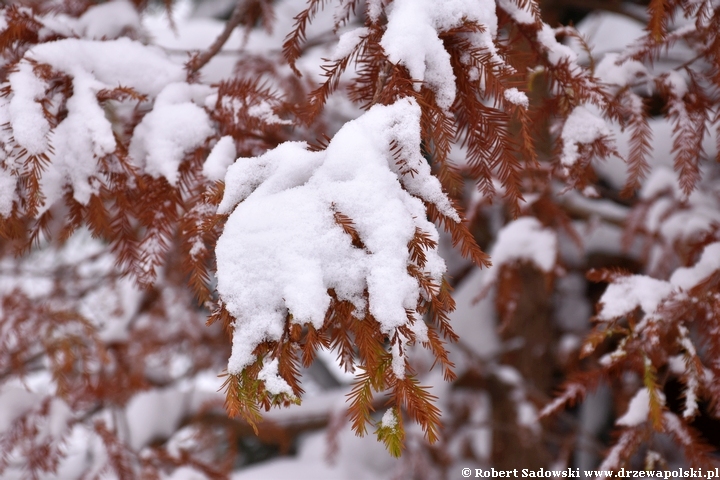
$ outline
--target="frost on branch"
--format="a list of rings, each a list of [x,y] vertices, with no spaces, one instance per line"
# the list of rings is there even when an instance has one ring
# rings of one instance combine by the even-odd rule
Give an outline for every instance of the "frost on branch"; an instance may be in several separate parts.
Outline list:
[[[461,221],[420,151],[420,107],[412,98],[404,98],[389,106],[377,105],[357,119],[344,125],[324,151],[310,151],[304,142],[287,142],[259,157],[250,159],[240,158],[229,168],[225,180],[225,193],[218,212],[230,215],[216,246],[218,289],[224,308],[232,316],[233,346],[227,373],[242,380],[240,389],[258,388],[255,379],[263,379],[264,389],[273,399],[284,394],[286,399],[302,393],[291,368],[295,346],[303,326],[308,333],[336,341],[337,329],[347,329],[354,335],[368,383],[376,391],[392,386],[398,398],[433,439],[435,429],[432,404],[413,411],[412,402],[427,403],[426,395],[417,386],[405,357],[408,345],[418,341],[439,352],[444,351],[438,336],[421,318],[429,307],[435,309],[439,328],[447,335],[454,335],[441,316],[453,308],[442,280],[446,265],[437,252],[438,231],[427,219],[426,205],[432,204],[449,223]],[[307,339],[304,354],[312,357],[320,341]],[[238,395],[230,388],[228,398]],[[390,341],[389,352],[382,343]],[[361,422],[355,426],[362,433]]]

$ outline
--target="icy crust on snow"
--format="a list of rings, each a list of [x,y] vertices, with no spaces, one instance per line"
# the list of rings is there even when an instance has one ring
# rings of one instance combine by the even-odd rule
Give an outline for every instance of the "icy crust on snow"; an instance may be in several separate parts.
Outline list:
[[[111,41],[97,41],[69,39],[39,44],[28,51],[7,80],[12,92],[8,101],[0,105],[0,118],[7,118],[16,144],[30,155],[48,154],[50,162],[41,179],[46,209],[61,196],[64,185],[72,185],[75,200],[85,205],[98,187],[97,182],[91,183],[93,177],[99,176],[97,160],[115,151],[116,143],[111,122],[107,118],[106,106],[101,105],[96,98],[99,91],[120,86],[128,87],[150,98],[157,96],[167,85],[184,80],[185,73],[182,65],[170,61],[160,50],[124,38]],[[49,65],[53,70],[71,76],[74,94],[66,101],[67,115],[53,131],[38,101],[46,96],[47,83],[35,74],[34,65]],[[162,115],[165,121],[172,121],[175,128],[183,127],[193,141],[207,132],[208,124],[201,122],[208,117],[196,107]],[[166,130],[155,132],[159,135],[179,135],[179,132]],[[24,168],[21,163],[5,166],[10,171]],[[0,211],[7,212],[9,202],[4,197]],[[167,139],[158,135],[156,145],[162,145]],[[173,157],[166,160],[172,165]]]
[[[376,105],[359,118],[346,124],[336,135],[325,151],[310,152],[305,143],[287,142],[257,158],[239,159],[229,168],[225,178],[225,195],[217,211],[231,214],[216,247],[218,290],[226,308],[235,317],[233,349],[228,368],[229,373],[237,373],[254,361],[253,349],[264,340],[279,340],[284,331],[286,315],[290,312],[294,322],[322,327],[330,300],[327,290],[333,288],[339,299],[351,301],[361,313],[367,307],[386,333],[408,323],[407,310],[415,309],[421,294],[418,283],[406,270],[410,260],[407,246],[418,228],[437,241],[438,233],[434,225],[426,220],[426,210],[422,200],[432,203],[445,215],[455,221],[460,220],[420,152],[420,107],[413,99],[402,99],[390,106]],[[438,283],[445,270],[445,263],[435,250],[427,250],[424,273]],[[349,217],[365,248],[354,248],[351,238],[336,221],[336,213]],[[398,146],[406,163],[415,172],[402,174],[391,151],[391,142]],[[368,293],[369,306],[364,300],[365,288]]]
[[[661,280],[642,275],[633,275],[620,278],[609,285],[600,299],[602,306],[597,319],[608,321],[630,313],[639,307],[649,316],[654,316],[663,300],[667,299],[671,294],[689,290],[697,286],[720,269],[720,242],[715,242],[706,246],[696,264],[691,267],[684,267],[676,269],[668,281]]]
[[[500,230],[490,255],[493,263],[483,280],[483,285],[489,285],[495,281],[501,266],[523,260],[528,261],[544,272],[551,272],[556,263],[557,251],[557,236],[552,230],[544,228],[540,222],[533,217],[521,217],[509,223]]]
[[[380,43],[390,62],[405,66],[414,80],[425,83],[435,92],[437,105],[444,109],[449,109],[455,98],[455,78],[450,61],[450,56],[439,37],[440,33],[462,25],[465,21],[478,23],[486,28],[483,32],[473,34],[473,44],[486,49],[493,54],[500,63],[505,63],[498,57],[493,40],[497,34],[496,4],[494,0],[397,0],[388,6],[388,21],[386,30]],[[420,82],[414,86],[419,90]]]

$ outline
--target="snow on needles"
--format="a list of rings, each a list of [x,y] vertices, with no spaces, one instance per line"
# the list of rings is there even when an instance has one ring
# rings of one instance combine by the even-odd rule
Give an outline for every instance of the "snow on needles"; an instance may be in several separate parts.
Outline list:
[[[237,154],[233,138],[230,136],[223,136],[218,141],[211,151],[203,166],[203,174],[211,181],[223,180],[225,174],[228,167],[235,161]]]
[[[207,114],[190,100],[202,103],[200,87],[181,83],[186,77],[182,64],[173,62],[160,50],[125,38],[109,41],[68,39],[40,44],[31,48],[8,77],[8,85],[12,93],[8,101],[0,104],[0,118],[8,118],[15,142],[30,155],[47,154],[51,161],[41,180],[46,209],[62,195],[64,185],[71,185],[75,200],[85,205],[99,185],[91,179],[101,177],[97,160],[114,152],[117,147],[112,125],[107,115],[107,107],[98,101],[97,94],[102,90],[110,90],[120,87],[130,88],[151,100],[158,95],[157,108],[147,115],[136,130],[131,149],[137,163],[142,164],[147,161],[148,173],[165,176],[173,183],[182,154],[203,142],[212,132]],[[53,129],[43,113],[39,100],[45,97],[49,85],[35,73],[35,65],[45,65],[72,78],[73,94],[66,102],[67,116]],[[156,141],[152,148],[143,140],[153,134]],[[26,168],[21,164],[5,166],[10,170]],[[3,201],[0,211],[7,212],[7,202]]]
[[[601,320],[610,320],[627,314],[639,307],[647,314],[651,315],[656,311],[660,304],[672,291],[672,287],[668,282],[643,275],[633,275],[618,279],[608,286],[600,300],[603,306],[598,315]]]
[[[636,426],[646,421],[650,412],[650,391],[646,388],[641,388],[630,401],[626,413],[621,417],[617,419],[616,424],[620,426],[624,426],[631,427]]]
[[[542,224],[536,219],[532,217],[521,217],[509,223],[500,230],[490,255],[493,263],[483,279],[483,285],[488,285],[496,280],[500,267],[503,265],[522,260],[528,261],[544,272],[551,272],[556,263],[557,251],[557,236],[552,230],[543,228]]]
[[[130,157],[139,164],[145,163],[145,170],[154,177],[164,176],[172,186],[177,183],[178,169],[186,153],[202,144],[214,131],[210,118],[203,108],[197,105],[203,105],[205,98],[212,94],[212,89],[205,85],[193,85],[185,83],[171,83],[162,90],[156,100],[153,110],[146,115],[136,129],[129,147]]]
[[[632,275],[619,278],[609,285],[600,299],[602,307],[597,316],[599,320],[609,321],[630,313],[639,307],[649,316],[654,316],[662,302],[674,293],[690,290],[700,284],[720,269],[720,242],[716,242],[706,246],[698,262],[692,267],[677,268],[668,281],[661,280],[642,275]]]
[[[499,63],[505,63],[498,57],[493,40],[497,33],[496,5],[494,0],[396,0],[388,6],[389,13],[387,27],[380,43],[391,62],[405,65],[414,81],[425,82],[435,92],[437,105],[444,109],[449,109],[455,98],[455,78],[450,61],[450,56],[439,37],[440,33],[462,25],[464,21],[475,22],[485,27],[485,31],[471,35],[473,45],[486,49],[494,55]],[[421,88],[418,82],[416,89]]]
[[[593,113],[585,106],[581,105],[574,108],[568,117],[563,127],[561,136],[563,143],[563,151],[561,159],[562,164],[567,167],[573,166],[579,158],[579,149],[580,145],[588,145],[602,138],[610,136],[610,131],[604,120]]]
[[[231,213],[216,247],[218,291],[225,306],[235,319],[232,355],[227,370],[234,375],[254,361],[253,351],[260,342],[280,340],[287,315],[291,313],[293,322],[321,327],[331,300],[326,290],[333,288],[339,299],[352,302],[360,313],[368,309],[387,334],[408,322],[407,310],[415,310],[421,294],[419,284],[406,270],[411,261],[407,246],[418,228],[437,241],[438,233],[433,223],[427,221],[424,201],[433,203],[441,213],[456,221],[460,220],[420,151],[420,107],[414,100],[405,98],[390,106],[376,105],[359,118],[346,124],[335,136],[325,151],[311,152],[303,142],[287,142],[259,157],[239,159],[229,168],[225,178],[225,194],[217,212]],[[435,249],[425,252],[428,260],[423,272],[438,283],[445,270],[444,262]],[[338,213],[350,218],[365,248],[355,248],[351,238],[335,220]],[[414,169],[413,174],[401,172],[391,150],[391,144],[397,145],[408,167]],[[364,294],[368,290],[367,306]]]

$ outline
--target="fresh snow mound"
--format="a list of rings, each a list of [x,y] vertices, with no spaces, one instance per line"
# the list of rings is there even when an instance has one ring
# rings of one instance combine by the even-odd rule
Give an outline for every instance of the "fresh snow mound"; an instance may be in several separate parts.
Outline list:
[[[233,349],[228,368],[229,373],[237,373],[254,361],[253,351],[260,342],[280,340],[288,313],[296,323],[311,323],[319,329],[323,324],[330,300],[327,290],[333,288],[339,299],[352,302],[360,312],[368,308],[386,333],[408,323],[407,310],[415,309],[421,294],[418,282],[406,272],[410,259],[407,246],[418,228],[437,241],[438,233],[434,225],[426,220],[424,200],[435,205],[441,213],[455,221],[460,220],[420,151],[420,106],[412,99],[402,99],[390,106],[376,105],[359,118],[346,124],[336,135],[325,151],[311,152],[303,142],[287,142],[257,158],[240,158],[229,168],[225,178],[225,195],[217,211],[231,214],[216,247],[218,290],[226,308],[235,317]],[[427,261],[423,272],[439,284],[446,265],[435,249],[426,252]],[[356,248],[335,218],[339,213],[350,218],[365,248]],[[396,145],[411,172],[400,169],[391,151],[391,144]],[[365,304],[364,290],[369,294],[369,305]]]

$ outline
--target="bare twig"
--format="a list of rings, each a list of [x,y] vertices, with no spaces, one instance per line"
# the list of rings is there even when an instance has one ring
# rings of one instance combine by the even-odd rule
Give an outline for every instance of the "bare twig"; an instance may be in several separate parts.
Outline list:
[[[189,73],[196,73],[204,66],[220,51],[231,35],[233,31],[241,22],[246,10],[246,0],[238,0],[234,10],[230,18],[227,22],[223,31],[206,51],[196,56],[189,61],[187,65]]]

